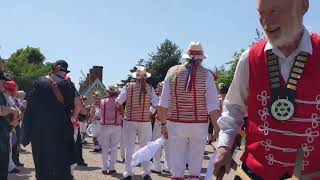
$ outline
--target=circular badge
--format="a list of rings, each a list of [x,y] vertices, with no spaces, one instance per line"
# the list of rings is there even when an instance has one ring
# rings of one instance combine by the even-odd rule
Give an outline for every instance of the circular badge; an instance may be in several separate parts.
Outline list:
[[[285,121],[289,119],[293,116],[294,112],[294,107],[293,103],[286,99],[279,99],[274,102],[273,103],[271,107],[271,113],[274,118],[281,121]]]

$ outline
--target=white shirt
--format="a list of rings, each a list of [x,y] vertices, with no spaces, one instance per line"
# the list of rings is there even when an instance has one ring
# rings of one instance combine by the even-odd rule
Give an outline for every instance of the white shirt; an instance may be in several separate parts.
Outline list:
[[[127,86],[123,87],[119,95],[116,99],[116,102],[120,104],[123,104],[127,99],[127,87],[125,87]],[[155,92],[154,88],[152,86],[151,89],[151,103],[153,107],[157,107],[158,105],[159,99]]]
[[[235,72],[235,76],[234,77],[227,95],[223,103],[223,107],[224,106],[222,115],[219,119],[218,122],[220,129],[218,146],[227,146],[231,148],[235,137],[239,132],[243,124],[243,118],[247,116],[247,109],[248,107],[247,102],[249,83],[249,48],[241,56]],[[298,48],[287,57],[278,49],[274,47],[269,43],[266,44],[264,51],[272,49],[273,53],[278,56],[280,69],[282,75],[285,81],[287,81],[289,77],[294,61],[295,57],[302,51],[312,54],[312,45],[310,35],[308,31],[304,28],[304,32]]]
[[[209,113],[215,110],[219,110],[220,108],[220,102],[218,98],[218,94],[213,75],[209,70],[206,77],[206,90],[205,94],[207,109],[208,113]],[[169,70],[165,78],[163,85],[162,93],[160,99],[159,106],[167,108],[171,107],[170,106],[171,95],[170,78],[172,74],[172,73],[176,73],[177,69],[178,66],[175,66],[170,69]]]

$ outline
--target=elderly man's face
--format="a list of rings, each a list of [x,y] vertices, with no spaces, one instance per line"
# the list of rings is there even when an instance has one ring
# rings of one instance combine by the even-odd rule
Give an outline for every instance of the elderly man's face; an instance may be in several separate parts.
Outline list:
[[[302,23],[303,16],[306,11],[304,12],[302,8],[305,0],[258,0],[258,8],[260,24],[261,24],[264,30],[266,36],[270,43],[277,47],[285,46],[295,41],[297,37],[301,34],[303,26]]]

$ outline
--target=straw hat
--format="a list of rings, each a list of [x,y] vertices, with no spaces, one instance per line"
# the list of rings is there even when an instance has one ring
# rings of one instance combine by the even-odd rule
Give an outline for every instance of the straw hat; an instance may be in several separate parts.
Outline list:
[[[107,87],[107,91],[110,95],[110,92],[112,94],[120,92],[119,91],[119,87],[116,83],[115,85],[110,85]]]
[[[196,60],[200,59],[198,60],[206,59],[207,57],[207,55],[205,55],[201,44],[200,42],[191,42],[188,47],[188,49],[186,53],[181,56],[185,59],[194,59]]]
[[[132,73],[132,77],[135,78],[148,78],[152,75],[150,73],[146,72],[146,71],[145,67],[137,67],[137,68],[136,72]]]

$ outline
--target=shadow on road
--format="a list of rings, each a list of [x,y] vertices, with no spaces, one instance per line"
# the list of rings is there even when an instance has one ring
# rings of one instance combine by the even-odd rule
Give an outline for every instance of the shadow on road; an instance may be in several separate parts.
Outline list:
[[[25,180],[33,176],[31,173],[36,170],[34,168],[30,168],[20,167],[17,169],[21,170],[20,173],[16,174],[9,174],[8,177],[9,180]]]
[[[93,171],[101,169],[101,167],[92,167],[88,166],[90,167],[78,166],[74,169],[80,171]]]

